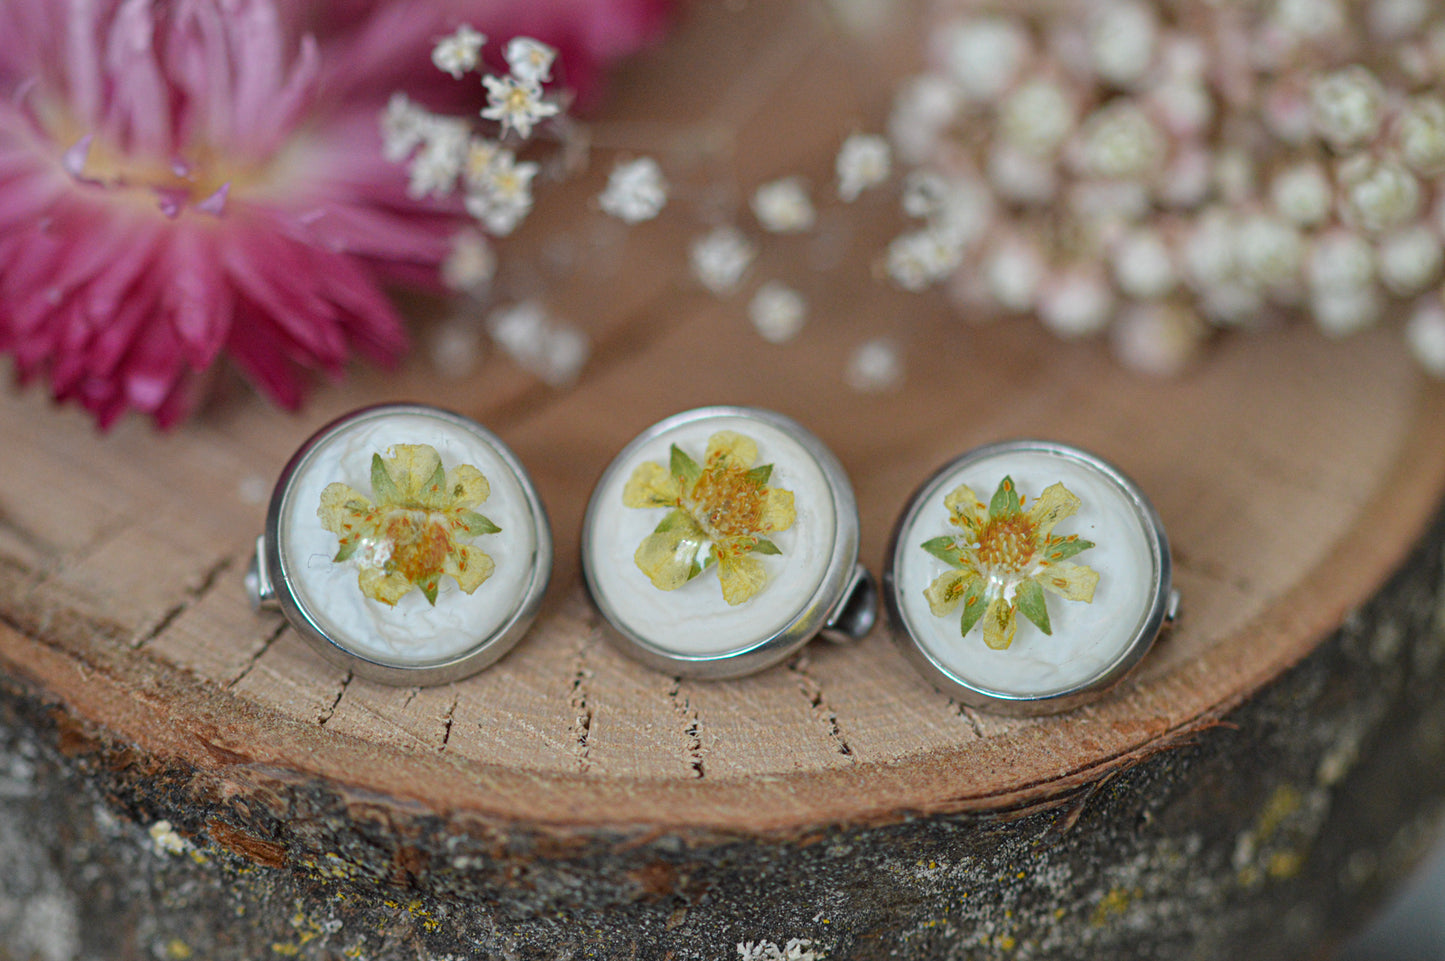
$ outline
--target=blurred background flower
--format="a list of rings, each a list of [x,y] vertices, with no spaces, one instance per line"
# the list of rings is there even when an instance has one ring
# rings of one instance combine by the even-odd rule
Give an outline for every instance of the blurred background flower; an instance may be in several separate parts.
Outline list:
[[[659,0],[497,2],[276,4],[273,0],[12,0],[0,7],[0,349],[12,355],[20,380],[46,379],[56,400],[80,402],[105,427],[133,408],[171,425],[193,408],[214,362],[223,352],[261,391],[288,408],[300,403],[312,370],[338,376],[353,350],[384,364],[401,355],[407,342],[401,319],[381,290],[387,280],[433,285],[463,213],[457,200],[408,197],[405,172],[382,156],[378,118],[392,90],[414,88],[436,40],[465,20],[499,41],[523,32],[560,48],[564,64],[556,77],[585,96],[595,96],[600,67],[656,35],[664,6]],[[448,77],[436,71],[420,82],[439,92]]]

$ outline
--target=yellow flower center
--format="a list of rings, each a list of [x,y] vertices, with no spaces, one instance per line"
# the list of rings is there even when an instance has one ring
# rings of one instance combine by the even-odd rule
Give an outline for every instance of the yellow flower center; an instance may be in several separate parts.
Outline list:
[[[703,471],[687,498],[689,511],[714,539],[757,534],[761,525],[763,510],[763,499],[761,486],[747,477],[747,471],[737,467],[711,467]]]
[[[445,516],[422,510],[399,508],[389,512],[380,526],[385,539],[391,543],[390,565],[414,583],[443,573],[446,558],[452,546]]]
[[[1035,527],[1026,514],[992,520],[985,525],[979,536],[978,558],[982,567],[1002,572],[1023,573],[1033,563],[1037,550],[1038,537]]]

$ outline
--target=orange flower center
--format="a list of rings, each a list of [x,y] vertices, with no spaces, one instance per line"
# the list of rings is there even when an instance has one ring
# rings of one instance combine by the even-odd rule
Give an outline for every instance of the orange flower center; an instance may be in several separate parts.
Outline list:
[[[693,517],[717,538],[756,534],[761,526],[763,507],[763,490],[758,484],[748,478],[746,470],[736,467],[710,467],[702,472],[688,498]]]
[[[1034,561],[1037,545],[1037,535],[1034,525],[1026,515],[1021,514],[1014,517],[991,520],[985,525],[979,536],[978,556],[981,565],[998,570],[1022,572]]]
[[[391,567],[415,583],[442,574],[451,545],[451,539],[443,517],[426,511],[402,508],[390,511],[381,528],[385,538],[392,546],[390,561]]]

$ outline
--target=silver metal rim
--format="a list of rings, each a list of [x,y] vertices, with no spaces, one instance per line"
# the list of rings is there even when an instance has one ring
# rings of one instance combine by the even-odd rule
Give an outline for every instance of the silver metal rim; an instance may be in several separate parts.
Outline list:
[[[1154,507],[1140,487],[1108,461],[1068,444],[1037,440],[1013,440],[975,448],[939,468],[912,494],[891,535],[883,578],[885,603],[892,621],[894,638],[917,669],[943,692],[970,706],[996,713],[1020,716],[1032,716],[1063,712],[1098,698],[1125,677],[1147,653],[1171,613],[1172,559],[1166,532]],[[1012,452],[1038,452],[1054,454],[1080,462],[1109,478],[1131,503],[1150,544],[1153,564],[1151,603],[1137,624],[1133,635],[1114,660],[1093,677],[1081,683],[1047,694],[1023,695],[988,689],[962,677],[940,662],[913,636],[901,606],[895,571],[901,562],[902,536],[922,506],[937,495],[948,478],[974,462]]]
[[[710,406],[682,412],[654,424],[629,442],[599,477],[585,514],[581,540],[584,580],[588,593],[608,624],[610,637],[625,652],[649,666],[674,675],[708,679],[734,678],[754,673],[781,662],[829,625],[850,599],[855,588],[865,591],[871,588],[871,576],[857,566],[860,524],[855,497],[844,469],[824,443],[792,419],[771,411],[741,406]],[[701,420],[725,417],[747,418],[766,424],[786,433],[809,453],[825,476],[832,495],[836,529],[831,557],[819,584],[810,597],[800,599],[797,615],[768,636],[741,639],[735,647],[720,653],[702,655],[686,654],[660,647],[635,633],[602,593],[595,580],[591,559],[592,530],[600,512],[609,508],[600,503],[601,492],[638,449],[666,431]],[[870,615],[863,630],[873,626]]]
[[[425,404],[400,403],[371,406],[349,413],[322,427],[299,448],[280,473],[270,502],[266,522],[262,563],[280,609],[301,637],[328,661],[366,679],[401,686],[429,686],[451,682],[471,675],[499,659],[519,641],[533,622],[550,579],[554,554],[548,516],[525,469],[510,448],[494,434],[465,416]],[[428,662],[396,662],[352,649],[324,629],[298,595],[280,548],[280,523],[290,492],[292,478],[318,449],[337,433],[367,421],[413,413],[444,420],[473,434],[493,449],[517,477],[535,527],[537,546],[530,577],[512,614],[497,630],[460,655]]]

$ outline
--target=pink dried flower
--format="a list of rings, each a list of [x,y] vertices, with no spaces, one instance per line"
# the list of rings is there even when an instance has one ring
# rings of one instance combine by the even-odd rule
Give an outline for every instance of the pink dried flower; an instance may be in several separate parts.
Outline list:
[[[657,0],[618,0],[606,3],[453,2],[385,5],[363,0],[287,5],[273,0],[9,0],[0,6],[0,349],[12,354],[21,381],[46,376],[56,400],[79,402],[106,428],[128,409],[143,410],[163,426],[175,423],[195,404],[205,373],[223,351],[262,391],[287,408],[300,404],[311,370],[338,376],[353,349],[382,364],[395,360],[407,346],[402,322],[379,286],[388,279],[433,285],[462,215],[460,202],[408,197],[405,172],[382,155],[378,118],[390,92],[414,79],[436,39],[468,20],[498,39],[526,31],[576,55],[564,82],[589,81],[595,67],[656,35],[665,5]]]
[[[328,51],[313,38],[291,34],[270,0],[183,0],[162,6],[145,0],[98,0],[61,5],[35,0],[0,7],[0,247],[0,347],[12,353],[22,381],[45,373],[57,400],[77,400],[107,426],[129,407],[169,425],[185,414],[195,400],[197,380],[223,350],[267,394],[289,408],[300,403],[307,368],[338,374],[353,348],[382,363],[397,358],[407,343],[400,320],[377,286],[372,268],[394,267],[397,275],[425,278],[447,254],[445,220],[406,205],[403,182],[377,151],[376,105],[368,99],[325,100],[318,89]]]

